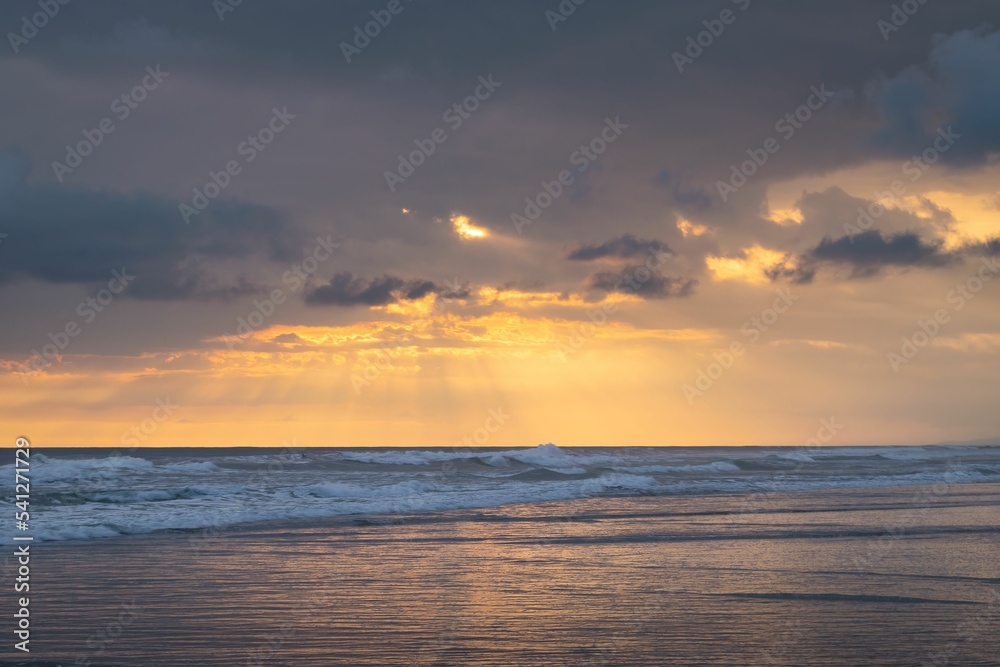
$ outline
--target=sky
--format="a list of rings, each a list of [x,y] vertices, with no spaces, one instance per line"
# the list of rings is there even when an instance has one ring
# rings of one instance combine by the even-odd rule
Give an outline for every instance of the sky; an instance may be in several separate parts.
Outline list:
[[[0,256],[0,418],[8,433],[44,446],[407,446],[915,444],[990,440],[998,433],[1000,258],[1000,6],[969,0],[803,2],[752,0],[692,2],[578,0],[192,1],[12,0],[0,9]]]

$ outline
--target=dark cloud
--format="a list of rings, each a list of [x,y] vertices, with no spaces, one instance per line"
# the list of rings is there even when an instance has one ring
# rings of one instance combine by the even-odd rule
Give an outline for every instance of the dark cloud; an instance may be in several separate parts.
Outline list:
[[[65,4],[44,29],[46,40],[33,40],[16,55],[8,48],[2,57],[37,56],[65,68],[114,67],[126,59],[166,55],[233,76],[250,72],[357,80],[379,71],[388,82],[418,76],[423,80],[481,74],[485,62],[529,73],[536,79],[547,77],[559,66],[580,70],[568,82],[617,80],[628,86],[624,63],[643,73],[678,76],[670,55],[685,46],[686,37],[705,29],[702,21],[718,17],[718,10],[698,3],[664,3],[653,0],[637,0],[624,5],[585,2],[554,33],[545,12],[558,6],[530,0],[402,3],[404,10],[348,64],[341,49],[341,41],[352,41],[354,27],[372,20],[370,12],[383,10],[387,3],[369,0],[344,0],[334,3],[312,0],[281,4],[239,4],[219,18],[216,4],[193,0],[103,0],[99,2]],[[818,63],[837,63],[847,71],[867,70],[871,62],[913,62],[915,50],[928,46],[930,36],[997,20],[997,8],[975,0],[923,4],[918,18],[893,34],[888,49],[875,21],[889,18],[891,6],[864,0],[845,0],[835,5],[803,4],[791,0],[774,0],[737,11],[738,23],[707,49],[691,70],[726,68],[738,72],[777,64],[776,79],[791,72],[809,72]],[[36,10],[36,3],[3,3],[0,24],[18,29],[23,15]],[[610,42],[619,48],[593,49],[593,45]],[[540,56],[568,53],[550,63]]]
[[[270,342],[279,343],[305,343],[304,339],[294,333],[284,333],[273,337]]]
[[[833,186],[819,192],[806,192],[797,200],[796,205],[802,213],[802,224],[797,226],[786,226],[779,230],[778,242],[794,239],[799,242],[799,246],[812,245],[821,238],[856,234],[877,227],[885,235],[904,233],[916,228],[932,226],[942,233],[956,221],[950,210],[941,207],[925,197],[915,195],[921,206],[916,211],[892,206],[884,194],[876,194],[879,200],[851,196],[839,187]],[[883,185],[884,192],[889,193],[888,187]]]
[[[427,280],[416,280],[407,285],[406,290],[402,297],[406,300],[418,300],[423,298],[430,293],[438,291],[438,287],[434,282]]]
[[[805,266],[789,266],[785,263],[768,269],[764,272],[771,281],[786,280],[794,284],[810,284],[814,280],[816,273],[816,267],[807,265]]]
[[[186,225],[175,203],[147,194],[125,195],[66,188],[52,184],[31,185],[24,181],[29,167],[17,153],[0,153],[0,227],[9,236],[4,240],[9,250],[0,264],[0,286],[29,278],[48,283],[95,285],[110,280],[112,270],[125,270],[136,277],[124,293],[127,297],[152,300],[197,299],[226,299],[258,291],[258,287],[246,276],[222,267],[253,258],[290,262],[298,251],[297,235],[287,227],[275,211],[267,207],[226,200],[213,201],[196,221]]]
[[[836,238],[825,237],[814,249],[768,269],[765,273],[773,281],[785,280],[797,284],[810,284],[823,264],[851,267],[850,279],[873,277],[888,267],[911,268],[915,267],[938,268],[959,264],[975,257],[1000,255],[1000,237],[969,244],[955,250],[945,251],[940,242],[925,242],[916,232],[905,232],[887,235],[877,229]]]
[[[846,265],[852,268],[852,278],[869,277],[877,274],[886,267],[940,267],[954,263],[957,259],[954,255],[943,251],[940,243],[925,243],[917,233],[907,232],[884,237],[879,230],[872,230],[835,239],[827,237],[806,255],[806,263],[810,262]]]
[[[963,249],[967,253],[975,255],[980,255],[993,256],[1000,255],[1000,237],[996,237],[983,242],[970,245]]]
[[[350,271],[338,272],[326,285],[316,286],[307,293],[306,302],[311,305],[358,306],[380,306],[403,300],[416,300],[438,290],[437,284],[427,280],[417,280],[407,281],[397,277],[386,275],[369,280],[354,276]]]
[[[567,255],[568,260],[585,261],[608,258],[621,259],[628,259],[651,254],[672,254],[671,249],[665,243],[655,240],[647,240],[638,238],[629,233],[600,244],[579,244],[571,249]]]
[[[599,272],[590,276],[586,282],[587,287],[597,290],[637,295],[645,299],[685,298],[692,295],[698,281],[693,279],[665,276],[648,270],[645,266],[638,265],[626,267],[620,271],[609,271]]]
[[[0,144],[18,143],[35,158],[34,180],[0,174],[0,184],[16,181],[19,194],[0,194],[0,232],[6,233],[0,285],[31,277],[48,282],[100,282],[114,266],[140,275],[129,294],[149,299],[223,298],[254,291],[260,276],[225,267],[252,257],[302,259],[290,224],[335,232],[366,250],[340,260],[337,269],[364,276],[372,263],[392,275],[466,279],[475,284],[500,284],[513,277],[566,289],[579,283],[578,267],[546,260],[580,238],[599,242],[571,249],[574,261],[606,258],[637,264],[643,239],[664,239],[680,254],[675,274],[698,276],[707,253],[729,255],[755,243],[803,252],[825,236],[838,238],[866,202],[842,196],[798,229],[759,218],[769,184],[867,162],[891,150],[907,157],[933,133],[940,109],[964,136],[954,149],[985,153],[995,133],[996,37],[967,29],[1000,21],[1000,7],[969,0],[928,4],[886,43],[876,25],[892,8],[865,0],[837,3],[755,2],[681,75],[671,57],[719,11],[698,3],[583,3],[554,33],[536,0],[411,3],[348,64],[340,47],[384,2],[242,3],[220,21],[212,4],[199,0],[97,0],[66,5],[19,53],[0,51],[0,74],[9,90]],[[263,110],[287,103],[299,120],[228,189],[275,208],[215,200],[189,227],[182,224],[173,201],[225,163],[243,136],[260,128]],[[69,192],[36,184],[53,177],[47,166],[83,128],[90,128],[148,65],[160,64],[173,77],[111,135],[71,182],[95,189]],[[774,120],[799,106],[814,84],[856,93],[882,74],[886,85],[824,109],[773,157],[727,206],[714,185],[774,131]],[[498,234],[511,233],[510,216],[564,168],[574,169],[574,183],[523,236],[524,251],[489,243],[459,248],[443,226],[422,225],[400,207],[439,216],[461,210]],[[440,125],[449,138],[397,192],[388,193],[382,174]],[[618,115],[632,127],[583,173],[568,161],[570,154],[600,131],[603,117]],[[492,74],[504,85],[458,130],[443,122],[442,111],[470,94],[479,76]],[[338,299],[418,298],[436,290],[433,282],[366,283]],[[773,270],[775,279],[807,282],[820,264],[841,261],[803,256],[809,261]],[[653,278],[638,293],[674,295],[693,289],[683,279]],[[877,220],[884,238],[917,226],[893,209]],[[0,6],[0,24],[16,30],[34,1]],[[669,222],[682,215],[716,233],[683,239]],[[610,211],[634,234],[599,243],[622,232],[608,224]],[[618,277],[595,276],[594,284],[615,287]],[[886,136],[876,146],[866,144],[881,124]],[[29,251],[13,260],[19,242]]]
[[[946,38],[939,37],[925,65],[910,68],[878,85],[876,97],[883,114],[883,126],[874,137],[874,145],[901,156],[918,155],[934,147],[941,152],[941,161],[953,163],[980,163],[1000,150],[1000,125],[995,121],[1000,114],[1000,32],[992,32],[986,28],[959,31]],[[938,128],[952,126],[954,135],[961,135],[942,151],[946,143],[938,133]]]
[[[440,293],[441,298],[448,300],[461,300],[469,298],[471,295],[473,290],[471,286],[467,284],[458,285],[456,284],[448,284]]]

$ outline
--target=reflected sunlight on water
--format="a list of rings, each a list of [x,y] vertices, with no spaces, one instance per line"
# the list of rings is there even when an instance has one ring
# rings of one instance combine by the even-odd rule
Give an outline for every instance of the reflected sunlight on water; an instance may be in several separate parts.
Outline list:
[[[40,545],[32,586],[38,658],[72,660],[84,655],[92,664],[233,666],[238,665],[849,665],[929,664],[947,654],[952,665],[998,664],[1000,486],[968,485],[951,488],[933,503],[914,506],[914,487],[781,493],[755,496],[600,498],[369,520],[341,519],[320,524],[262,525],[208,534],[198,532]],[[135,620],[102,643],[94,639],[130,600],[140,607]]]

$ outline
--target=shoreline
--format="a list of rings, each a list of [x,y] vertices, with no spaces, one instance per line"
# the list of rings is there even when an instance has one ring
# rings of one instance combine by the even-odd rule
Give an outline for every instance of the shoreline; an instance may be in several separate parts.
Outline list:
[[[518,508],[536,510],[530,513],[544,515],[543,510],[547,507],[559,508],[567,504],[581,504],[608,499],[635,500],[668,499],[744,500],[751,497],[756,502],[801,494],[820,495],[841,495],[849,500],[859,491],[873,493],[913,489],[911,498],[926,504],[931,499],[945,494],[939,487],[947,487],[947,495],[957,498],[962,487],[993,486],[993,482],[960,482],[943,485],[921,484],[890,484],[882,486],[842,486],[819,488],[765,490],[750,490],[738,492],[609,493],[585,497],[531,501],[516,501],[502,504],[471,507],[415,510],[406,512],[345,514],[311,517],[296,517],[284,519],[269,519],[182,529],[169,528],[148,532],[110,536],[36,541],[36,548],[43,545],[48,548],[55,545],[101,543],[120,540],[191,537],[201,535],[222,535],[267,532],[281,528],[290,530],[368,526],[383,526],[465,520],[471,517],[483,516],[485,521],[517,520],[510,517],[509,507],[518,515]],[[733,514],[745,513],[737,509],[726,513]],[[821,512],[832,510],[818,509],[813,511]]]
[[[706,665],[766,663],[787,665],[910,664],[955,644],[976,615],[998,613],[1000,565],[994,557],[1000,540],[1000,484],[962,484],[943,489],[938,502],[917,508],[910,503],[920,489],[904,487],[773,493],[752,500],[737,495],[604,497],[414,515],[396,522],[320,521],[305,525],[258,525],[195,540],[183,533],[42,544],[32,565],[33,655],[50,661],[88,659],[91,665],[233,667],[237,665],[496,665]],[[996,633],[980,632],[960,644],[965,665],[988,665],[999,647]],[[98,655],[88,647],[110,626],[119,634]],[[123,608],[138,610],[120,629]],[[886,636],[912,639],[886,643]],[[751,646],[737,637],[756,637]]]

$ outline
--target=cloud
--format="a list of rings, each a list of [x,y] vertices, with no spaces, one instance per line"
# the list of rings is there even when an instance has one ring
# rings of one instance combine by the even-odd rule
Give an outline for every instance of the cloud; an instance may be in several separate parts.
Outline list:
[[[765,275],[769,280],[774,281],[785,279],[794,284],[802,285],[812,283],[816,274],[816,270],[815,266],[801,265],[792,266],[782,263],[765,270]]]
[[[382,306],[404,300],[409,301],[418,300],[439,289],[434,282],[427,280],[414,280],[408,281],[397,277],[386,275],[368,280],[356,277],[349,271],[338,272],[326,285],[316,286],[306,294],[306,303],[313,305],[356,306]]]
[[[650,254],[672,254],[671,249],[665,243],[655,240],[640,239],[630,234],[625,234],[601,244],[579,244],[573,247],[567,255],[567,259],[577,261],[588,261],[607,258],[620,259],[628,259]]]
[[[887,267],[921,268],[941,268],[961,263],[972,257],[1000,255],[1000,237],[968,243],[960,247],[945,250],[943,240],[925,241],[915,232],[907,232],[885,235],[881,231],[872,230],[855,235],[836,238],[826,237],[813,249],[796,257],[790,257],[767,268],[764,274],[772,281],[787,280],[795,284],[808,284],[812,282],[822,265],[842,265],[852,268],[849,279],[874,277]]]
[[[1000,237],[997,237],[967,246],[963,249],[968,253],[981,255],[992,256],[1000,255]]]
[[[957,258],[953,255],[943,251],[940,243],[924,242],[917,233],[906,232],[884,237],[879,230],[871,230],[860,234],[833,239],[826,237],[813,249],[809,252],[806,259],[814,262],[847,265],[852,268],[852,278],[869,277],[877,274],[885,267],[941,267],[955,262]]]
[[[638,265],[625,267],[620,271],[606,271],[596,273],[589,277],[586,284],[590,289],[636,295],[645,299],[685,298],[692,295],[699,281],[680,277],[672,277],[650,272],[645,266]]]
[[[1000,129],[995,121],[1000,112],[1000,33],[981,28],[974,30],[963,30],[937,40],[926,65],[907,69],[895,77],[882,82],[875,87],[875,98],[882,110],[884,123],[873,138],[874,145],[904,157],[932,146],[939,126],[953,125],[955,133],[962,135],[953,148],[942,154],[942,160],[954,163],[981,163],[1000,150]]]
[[[123,294],[128,297],[151,300],[202,299],[227,299],[259,290],[251,279],[221,266],[259,255],[273,261],[291,261],[297,251],[297,237],[272,208],[229,200],[214,201],[197,224],[185,225],[175,203],[149,194],[125,195],[109,191],[94,192],[48,184],[31,185],[25,182],[29,166],[16,152],[0,152],[0,223],[10,250],[0,265],[0,286],[31,278],[46,283],[93,285],[109,280],[112,270],[125,268],[137,278]]]

